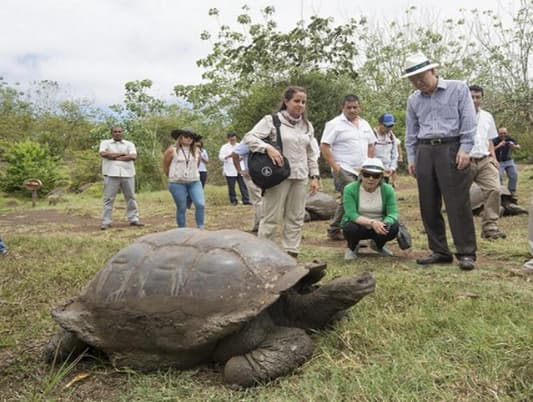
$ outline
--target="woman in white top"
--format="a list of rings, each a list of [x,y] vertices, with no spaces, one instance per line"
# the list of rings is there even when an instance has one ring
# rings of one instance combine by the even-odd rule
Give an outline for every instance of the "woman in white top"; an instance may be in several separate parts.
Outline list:
[[[299,251],[305,211],[305,201],[308,190],[308,181],[311,193],[316,192],[319,188],[319,173],[316,155],[313,145],[314,130],[312,125],[306,118],[304,113],[306,108],[307,96],[304,88],[291,86],[285,90],[280,108],[277,115],[281,122],[280,132],[283,149],[283,154],[290,163],[290,177],[279,184],[264,191],[263,198],[263,216],[259,226],[258,237],[274,240],[278,224],[282,226],[282,234],[281,241],[283,249],[291,256],[297,257]],[[265,115],[243,139],[251,152],[262,152],[267,154],[275,164],[280,165],[284,162],[280,150],[264,141],[269,139],[271,143],[276,143],[277,130],[274,126],[272,115]]]
[[[194,141],[195,135],[191,128],[173,130],[170,135],[176,140],[176,143],[168,147],[163,156],[163,169],[168,178],[169,183],[168,188],[173,198],[177,208],[176,217],[178,228],[186,227],[186,221],[185,216],[187,208],[187,195],[191,198],[195,208],[195,216],[197,228],[204,229],[204,217],[205,203],[203,189],[198,168],[200,160],[200,152]]]

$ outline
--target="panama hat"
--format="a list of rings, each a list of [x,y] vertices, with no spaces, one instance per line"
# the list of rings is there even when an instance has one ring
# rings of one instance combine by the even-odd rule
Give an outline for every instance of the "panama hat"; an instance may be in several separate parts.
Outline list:
[[[363,163],[361,167],[361,171],[364,171],[378,173],[383,173],[385,169],[384,170],[384,166],[382,162],[379,158],[367,158]]]
[[[405,64],[404,75],[402,75],[402,78],[406,78],[423,72],[434,68],[439,65],[436,63],[431,63],[425,55],[419,52],[412,55],[408,56]]]

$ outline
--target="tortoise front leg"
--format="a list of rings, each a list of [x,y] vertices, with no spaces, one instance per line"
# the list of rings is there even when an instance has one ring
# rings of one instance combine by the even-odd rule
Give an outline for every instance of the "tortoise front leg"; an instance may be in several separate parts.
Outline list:
[[[73,332],[67,331],[61,328],[51,339],[45,347],[43,353],[44,360],[48,363],[61,363],[68,360],[73,360],[86,350],[90,346],[78,338]]]
[[[312,340],[302,329],[286,327],[278,327],[274,326],[263,341],[256,348],[245,354],[232,357],[226,364],[224,370],[225,381],[230,384],[246,387],[267,381],[289,373],[296,368],[301,365],[311,357],[313,349]]]

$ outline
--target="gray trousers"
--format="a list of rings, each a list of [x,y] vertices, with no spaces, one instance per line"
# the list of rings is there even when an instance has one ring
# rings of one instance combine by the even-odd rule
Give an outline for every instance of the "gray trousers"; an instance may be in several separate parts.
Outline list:
[[[342,202],[343,191],[345,186],[355,181],[358,179],[357,175],[351,173],[346,171],[341,168],[338,173],[335,177],[338,188],[341,194],[341,202],[338,204],[333,218],[328,229],[328,236],[333,236],[341,232],[342,228],[341,225],[341,221],[344,214],[344,210]]]
[[[138,208],[135,197],[135,177],[120,177],[104,176],[104,197],[103,204],[102,225],[110,225],[112,221],[112,213],[114,202],[120,188],[127,204],[126,213],[128,222],[135,222],[139,220],[138,212]]]
[[[459,141],[435,145],[418,143],[417,147],[415,164],[421,214],[425,230],[427,234],[429,248],[435,253],[446,255],[452,254],[447,244],[445,223],[441,211],[443,198],[445,204],[449,223],[456,251],[456,257],[467,256],[475,257],[476,249],[476,240],[474,224],[469,194],[471,179],[470,166],[462,170],[457,169],[455,160],[460,145]]]

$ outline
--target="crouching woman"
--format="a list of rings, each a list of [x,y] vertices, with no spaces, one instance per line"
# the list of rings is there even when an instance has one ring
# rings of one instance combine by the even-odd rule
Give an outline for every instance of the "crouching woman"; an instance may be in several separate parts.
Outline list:
[[[393,187],[383,181],[384,173],[383,163],[378,158],[367,158],[362,166],[358,181],[351,183],[344,188],[343,199],[344,213],[342,221],[343,232],[348,246],[344,256],[345,260],[356,260],[360,241],[364,239],[371,239],[370,246],[379,254],[383,256],[393,256],[392,252],[385,247],[385,243],[393,239],[397,236],[399,226],[398,219],[398,211],[395,193]]]

